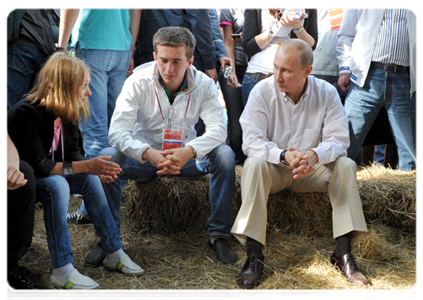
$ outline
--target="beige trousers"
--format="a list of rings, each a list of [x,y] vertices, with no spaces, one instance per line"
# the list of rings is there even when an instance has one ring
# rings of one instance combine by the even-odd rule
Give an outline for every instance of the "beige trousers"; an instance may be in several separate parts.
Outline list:
[[[362,205],[357,186],[355,162],[346,157],[339,157],[335,162],[325,165],[316,164],[314,172],[303,178],[295,180],[293,179],[292,168],[284,165],[277,165],[269,163],[262,159],[250,156],[244,163],[241,179],[241,190],[242,204],[232,228],[232,234],[246,247],[247,236],[265,245],[267,218],[267,203],[269,194],[288,189],[294,192],[328,192],[332,208],[333,234],[334,238],[338,237],[350,232],[367,232],[367,227],[362,209]]]

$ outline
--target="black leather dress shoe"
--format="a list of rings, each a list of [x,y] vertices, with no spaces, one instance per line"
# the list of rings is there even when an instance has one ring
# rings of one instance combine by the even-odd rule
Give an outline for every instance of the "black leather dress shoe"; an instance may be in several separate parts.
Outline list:
[[[101,243],[99,242],[89,253],[86,257],[84,263],[87,266],[96,268],[102,266],[104,260],[107,255],[106,251],[101,247]]]
[[[8,273],[8,281],[10,286],[15,289],[48,289],[48,286],[39,278],[34,275],[27,269],[23,267],[13,267]]]
[[[369,283],[365,276],[360,272],[359,271],[354,258],[352,254],[351,253],[347,253],[340,257],[335,256],[335,253],[333,253],[330,260],[333,265],[337,267],[338,267],[341,272],[350,282],[360,284],[366,285]]]
[[[248,257],[243,267],[239,276],[236,281],[240,287],[250,289],[255,287],[259,285],[259,281],[261,277],[264,266],[264,256],[260,254],[252,254],[248,256]]]
[[[214,251],[217,258],[221,263],[226,264],[231,264],[235,263],[238,259],[236,254],[225,239],[221,238],[219,238],[215,240],[213,244],[209,241],[209,245]]]

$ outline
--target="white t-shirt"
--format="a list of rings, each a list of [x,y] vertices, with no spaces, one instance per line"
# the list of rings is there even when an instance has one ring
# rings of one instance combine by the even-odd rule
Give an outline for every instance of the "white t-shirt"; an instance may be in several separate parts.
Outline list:
[[[252,73],[257,73],[257,72],[265,74],[269,73],[273,73],[273,65],[275,56],[277,49],[280,45],[282,43],[290,38],[289,34],[292,28],[288,26],[281,26],[279,23],[279,30],[274,32],[272,41],[263,49],[259,52],[253,55],[248,63],[247,71],[245,72]],[[262,9],[262,26],[261,33],[268,30],[272,25],[278,22],[276,18],[269,13],[269,9]]]

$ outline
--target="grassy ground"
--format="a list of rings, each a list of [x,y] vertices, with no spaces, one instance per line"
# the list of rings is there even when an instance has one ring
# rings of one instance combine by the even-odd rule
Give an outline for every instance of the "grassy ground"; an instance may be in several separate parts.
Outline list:
[[[231,243],[239,257],[239,261],[234,265],[223,265],[218,263],[213,253],[207,246],[207,234],[189,235],[181,233],[171,235],[143,234],[131,231],[122,223],[122,239],[125,251],[146,270],[146,274],[140,277],[129,277],[100,268],[96,269],[84,267],[83,262],[85,256],[98,240],[94,235],[94,227],[69,226],[75,261],[74,265],[82,273],[91,277],[100,284],[100,288],[93,292],[82,294],[71,293],[56,287],[48,299],[223,299],[389,299],[407,300],[420,298],[420,242],[418,236],[407,236],[399,230],[376,224],[370,225],[370,233],[354,243],[353,248],[358,265],[371,282],[368,287],[349,284],[330,264],[329,260],[334,244],[330,228],[323,235],[304,237],[294,234],[285,233],[276,228],[269,228],[268,244],[265,249],[266,265],[261,286],[251,291],[245,291],[236,285],[235,280],[246,259],[245,250],[234,239]],[[47,247],[42,210],[37,210],[33,243],[27,255],[22,260],[20,264],[39,274],[47,283],[51,266],[51,260]],[[12,292],[6,291],[6,299],[23,299]],[[71,210],[78,206],[79,200],[71,198]]]

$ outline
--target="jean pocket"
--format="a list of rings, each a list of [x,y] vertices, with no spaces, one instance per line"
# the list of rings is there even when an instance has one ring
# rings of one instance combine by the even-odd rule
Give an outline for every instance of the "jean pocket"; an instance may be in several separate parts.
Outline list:
[[[243,81],[243,85],[247,85],[253,83],[256,79],[256,78],[251,76],[247,74],[245,74],[244,77]]]

